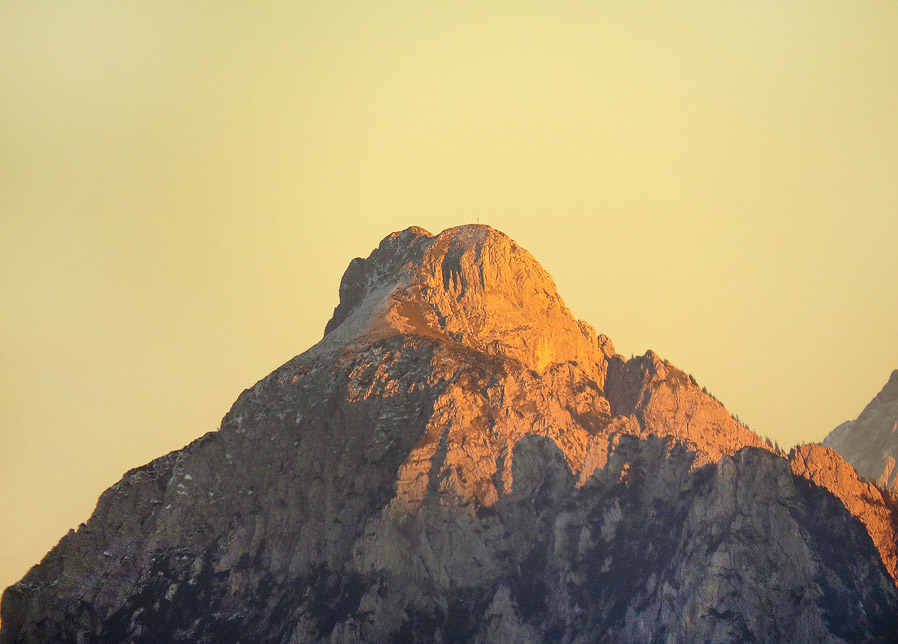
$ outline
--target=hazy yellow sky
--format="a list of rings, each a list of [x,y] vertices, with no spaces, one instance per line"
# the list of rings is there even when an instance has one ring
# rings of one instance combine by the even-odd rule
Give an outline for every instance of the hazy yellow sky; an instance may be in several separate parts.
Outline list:
[[[387,233],[415,224],[433,231],[478,220],[508,233],[550,270],[572,312],[611,337],[625,356],[651,348],[693,375],[753,428],[786,444],[821,439],[837,423],[856,416],[898,364],[898,1],[512,2],[93,2],[0,2],[0,587],[15,581],[70,528],[87,519],[100,492],[134,468],[214,428],[240,391],[318,340],[337,300],[338,279],[352,257],[366,255]]]

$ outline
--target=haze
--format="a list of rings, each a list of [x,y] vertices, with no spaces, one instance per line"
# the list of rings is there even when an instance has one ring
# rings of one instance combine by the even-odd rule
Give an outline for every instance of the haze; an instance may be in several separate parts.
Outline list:
[[[573,313],[612,338],[620,354],[653,350],[691,374],[752,428],[784,444],[820,440],[837,423],[855,417],[898,365],[898,252],[898,6],[893,2],[670,2],[242,3],[221,1],[196,3],[0,2],[0,437],[0,587],[15,582],[69,529],[88,518],[99,494],[125,472],[214,429],[240,391],[318,340],[336,302],[340,276],[353,256],[366,256],[386,234],[416,224],[435,233],[460,223],[485,222],[511,236],[544,264]]]

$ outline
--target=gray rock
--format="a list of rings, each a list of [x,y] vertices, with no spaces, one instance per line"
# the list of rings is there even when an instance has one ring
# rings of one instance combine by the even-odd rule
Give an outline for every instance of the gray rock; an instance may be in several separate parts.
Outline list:
[[[898,370],[894,370],[884,387],[864,409],[856,420],[845,422],[838,426],[824,439],[823,444],[835,450],[856,469],[859,474],[894,492],[898,492],[898,469],[895,464],[898,457]]]

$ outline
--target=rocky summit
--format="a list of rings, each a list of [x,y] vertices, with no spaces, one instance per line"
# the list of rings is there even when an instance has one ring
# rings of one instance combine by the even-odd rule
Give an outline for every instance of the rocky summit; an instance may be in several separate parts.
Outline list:
[[[486,226],[468,225],[435,235],[414,227],[386,237],[367,259],[352,260],[340,284],[339,303],[321,341],[240,395],[217,431],[133,471],[100,497],[94,514],[3,595],[1,643],[374,643],[891,642],[898,640],[895,519],[891,503],[829,448],[809,445],[779,454],[740,423],[690,376],[651,352],[628,361],[616,353],[610,340],[570,314],[546,271],[509,237]]]
[[[863,476],[898,494],[898,469],[895,464],[898,457],[898,370],[894,370],[884,387],[864,409],[856,420],[845,422],[838,426],[824,439],[823,444],[833,448],[840,454]]]

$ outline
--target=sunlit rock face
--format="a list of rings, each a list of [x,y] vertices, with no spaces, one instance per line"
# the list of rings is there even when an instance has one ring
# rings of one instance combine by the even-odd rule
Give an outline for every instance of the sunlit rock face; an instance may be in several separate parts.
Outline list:
[[[609,340],[570,316],[546,271],[508,237],[485,226],[462,226],[434,236],[416,227],[388,236],[368,258],[353,260],[340,285],[340,302],[321,342],[241,394],[217,431],[130,473],[101,496],[94,514],[3,596],[1,642],[216,642],[328,643],[361,642],[894,642],[898,627],[898,594],[877,547],[886,538],[865,515],[864,489],[856,488],[856,509],[814,482],[833,468],[813,457],[789,460],[768,450],[690,377],[651,353],[629,361],[616,354]]]
[[[872,483],[860,480],[855,470],[833,449],[817,444],[809,444],[793,448],[788,456],[792,470],[795,474],[829,490],[842,501],[851,514],[860,520],[865,526],[891,576],[898,581],[898,517],[895,513],[896,506],[889,496]]]
[[[627,416],[636,420],[642,434],[669,435],[691,443],[700,451],[715,461],[725,454],[731,454],[745,446],[765,447],[759,436],[738,422],[722,404],[702,390],[693,377],[676,368],[650,350],[643,356],[626,361],[620,356],[615,356],[610,362],[606,392],[614,416]]]
[[[334,335],[340,344],[350,341],[363,344],[393,334],[415,334],[462,345],[481,353],[516,360],[526,367],[540,373],[553,364],[576,362],[596,382],[603,384],[606,359],[615,354],[613,347],[606,337],[598,338],[590,326],[574,319],[559,296],[552,278],[529,254],[506,235],[487,226],[472,225],[453,228],[435,237],[417,227],[387,236],[367,260],[353,260],[340,285],[340,303],[326,329],[326,336]]]
[[[823,444],[837,451],[846,460],[851,463],[860,475],[890,490],[894,493],[898,493],[898,469],[895,464],[898,459],[898,370],[894,370],[882,390],[864,409],[856,420],[843,423],[837,427],[824,439]]]

